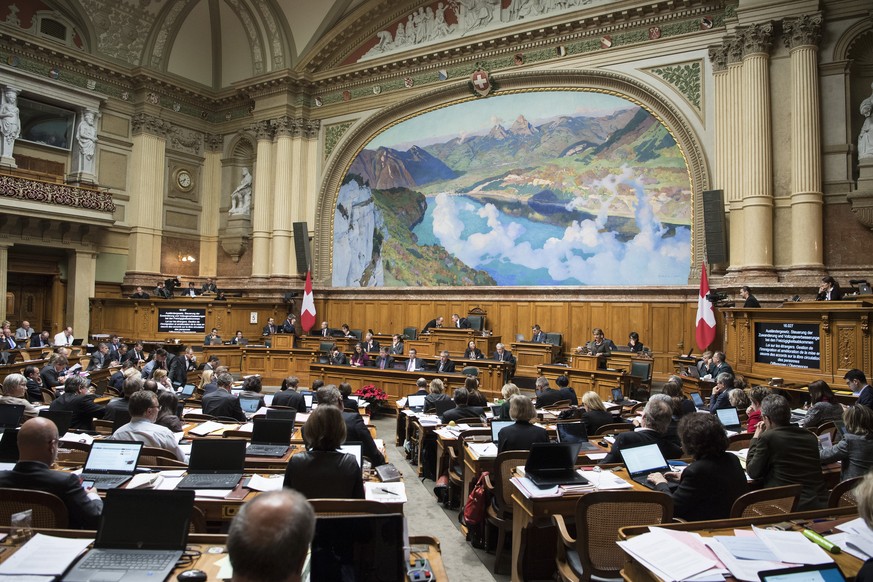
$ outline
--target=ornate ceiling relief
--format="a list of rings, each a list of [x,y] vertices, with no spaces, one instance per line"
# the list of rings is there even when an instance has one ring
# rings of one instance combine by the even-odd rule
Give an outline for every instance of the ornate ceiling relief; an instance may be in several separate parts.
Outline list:
[[[258,35],[257,27],[254,22],[251,15],[246,7],[238,0],[227,0],[228,5],[238,17],[247,35],[252,52],[253,64],[253,73],[260,74],[265,72],[264,59],[264,50],[260,39]]]
[[[273,70],[282,68],[286,65],[283,48],[278,25],[268,4],[265,0],[258,0],[258,8],[265,26],[269,35],[269,42],[272,54]]]
[[[79,0],[82,6],[91,18],[96,32],[97,52],[124,61],[133,65],[140,65],[147,36],[155,21],[159,5],[139,7],[132,3],[109,0]]]
[[[695,111],[698,115],[702,114],[703,90],[703,64],[701,60],[649,68],[645,71],[661,79],[675,89]]]
[[[329,125],[325,127],[324,160],[328,159],[346,131],[356,122],[352,121],[345,122]]]
[[[161,64],[168,39],[171,32],[175,33],[176,29],[176,22],[185,7],[185,3],[180,2],[172,6],[161,27],[154,45],[152,49],[151,66],[155,68],[159,68]]]

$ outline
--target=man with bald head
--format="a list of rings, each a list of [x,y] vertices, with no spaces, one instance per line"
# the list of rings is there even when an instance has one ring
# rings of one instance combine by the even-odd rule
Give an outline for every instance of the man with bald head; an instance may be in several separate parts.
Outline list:
[[[27,489],[47,492],[55,495],[63,501],[68,510],[70,527],[76,529],[97,529],[103,505],[102,501],[93,489],[83,490],[78,476],[68,472],[54,471],[49,468],[55,461],[58,450],[58,434],[56,425],[47,418],[38,417],[25,421],[18,434],[19,460],[11,471],[0,471],[0,487]]]
[[[296,582],[300,580],[307,552],[314,536],[315,520],[314,510],[304,496],[295,491],[285,490],[263,493],[243,505],[232,521],[228,532],[227,549],[233,572],[232,582]]]

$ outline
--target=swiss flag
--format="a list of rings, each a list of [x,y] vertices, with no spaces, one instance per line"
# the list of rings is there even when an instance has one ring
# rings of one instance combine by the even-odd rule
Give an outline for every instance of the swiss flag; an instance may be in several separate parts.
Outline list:
[[[710,291],[705,263],[702,263],[702,269],[697,311],[696,320],[696,339],[697,347],[702,351],[706,349],[712,344],[715,339],[716,333],[716,323],[713,305],[707,297]]]
[[[302,305],[301,318],[301,326],[304,333],[308,333],[314,326],[316,322],[316,311],[314,303],[312,286],[311,273],[307,271]]]

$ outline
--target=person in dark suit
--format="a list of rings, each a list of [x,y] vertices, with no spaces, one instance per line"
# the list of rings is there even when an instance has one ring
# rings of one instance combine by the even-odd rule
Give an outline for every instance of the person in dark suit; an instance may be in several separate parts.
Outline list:
[[[331,350],[330,359],[330,364],[335,365],[348,365],[348,360],[346,356],[340,349],[336,344]]]
[[[593,355],[604,354],[608,356],[616,347],[615,343],[610,339],[605,338],[603,330],[599,328],[592,329],[593,339],[586,344],[585,348],[588,353]]]
[[[181,293],[181,296],[186,297],[196,297],[201,294],[195,286],[194,282],[189,282],[188,288]]]
[[[134,293],[129,298],[136,299],[148,299],[150,296],[148,292],[145,292],[141,286],[137,286]]]
[[[30,343],[30,347],[33,348],[48,347],[50,344],[50,335],[48,331],[43,331],[38,334],[34,333],[31,337]]]
[[[760,480],[763,488],[794,484],[799,484],[803,486],[796,511],[807,511],[827,507],[828,495],[820,465],[818,439],[813,433],[790,423],[790,406],[785,398],[777,394],[771,394],[764,398],[762,405],[762,421],[758,423],[747,454],[746,470],[750,478]]]
[[[392,369],[394,365],[394,361],[392,357],[388,354],[388,348],[384,346],[380,348],[380,353],[376,360],[375,367],[382,369]]]
[[[234,337],[231,341],[231,345],[247,345],[248,341],[243,335],[243,333],[241,330],[237,330]]]
[[[283,323],[281,327],[281,332],[289,334],[297,334],[296,318],[292,314],[288,314],[287,318]]]
[[[389,348],[389,355],[402,355],[404,352],[404,343],[401,336],[399,334],[395,334],[392,339],[392,344]]]
[[[645,406],[641,422],[641,426],[633,431],[618,433],[610,451],[600,464],[615,463],[623,463],[621,452],[622,448],[642,444],[657,443],[662,453],[666,459],[675,459],[681,457],[682,453],[681,448],[667,440],[667,431],[672,418],[672,406],[661,400],[650,400]]]
[[[183,354],[172,359],[169,366],[168,376],[173,386],[182,386],[187,384],[187,380],[188,372],[196,370],[197,366],[196,359],[193,349],[189,345]]]
[[[87,371],[99,370],[109,365],[109,346],[105,343],[99,343],[97,349],[91,354],[91,358],[87,367]]]
[[[557,402],[565,399],[559,390],[552,389],[547,378],[541,376],[536,379],[535,385],[536,389],[536,394],[537,406],[541,408],[552,405]]]
[[[317,335],[327,338],[331,337],[331,331],[329,325],[327,321],[321,322],[321,327]]]
[[[732,375],[728,373],[722,373],[715,377],[716,383],[711,395],[709,409],[712,414],[718,409],[724,409],[733,407],[729,399],[729,393],[734,387],[734,379]]]
[[[611,413],[607,411],[601,399],[597,393],[593,391],[587,391],[581,398],[583,411],[580,416],[581,420],[586,426],[587,434],[592,435],[596,433],[601,426],[616,422],[615,418]]]
[[[201,287],[201,293],[217,293],[218,289],[216,284],[212,278],[207,277],[206,282],[203,283]]]
[[[164,284],[169,293],[169,296],[172,297],[175,289],[181,286],[180,280],[178,276],[174,276],[164,280]]]
[[[731,366],[726,363],[726,355],[720,351],[714,352],[712,357],[711,374],[713,378],[717,378],[721,373],[727,373],[733,376],[734,374]]]
[[[217,328],[212,328],[209,334],[204,337],[204,345],[220,345],[222,342],[221,336],[218,333]]]
[[[125,355],[123,361],[130,361],[136,366],[145,361],[145,356],[143,350],[143,344],[141,341],[137,341],[134,346],[134,348],[128,351]]]
[[[463,329],[470,329],[471,325],[467,318],[463,318],[459,316],[460,315],[456,314],[452,314],[452,321],[453,323],[452,327]]]
[[[49,409],[53,411],[57,410],[73,412],[70,428],[86,430],[93,430],[93,419],[98,418],[102,419],[105,412],[105,407],[95,403],[95,395],[89,394],[90,384],[87,378],[80,376],[72,376],[64,382],[64,392],[52,402]]]
[[[343,411],[342,416],[346,426],[346,442],[362,442],[362,454],[369,459],[374,467],[382,465],[386,463],[384,456],[377,448],[374,440],[361,415],[356,411]],[[319,387],[316,393],[319,405],[333,406],[341,410],[343,407],[341,394],[334,385]]]
[[[441,420],[444,424],[466,418],[482,417],[484,413],[483,407],[469,406],[469,393],[466,388],[459,388],[454,391],[453,399],[456,405],[456,407],[447,411],[441,416]]]
[[[569,400],[571,406],[578,406],[578,398],[574,389],[569,386],[569,378],[565,375],[561,374],[556,380],[556,385],[562,396],[561,400]]]
[[[747,286],[741,286],[740,293],[741,297],[745,300],[743,307],[746,308],[760,308],[761,306],[759,302],[755,296],[751,294],[751,289]]]
[[[24,368],[23,373],[27,381],[26,398],[32,403],[43,404],[42,393],[42,388],[43,386],[38,366],[29,365]]]
[[[639,333],[633,331],[628,335],[629,340],[626,347],[629,347],[633,353],[638,353],[644,351],[644,346],[639,337]]]
[[[675,516],[690,521],[725,519],[730,516],[731,508],[738,497],[748,492],[748,485],[744,471],[737,456],[727,451],[727,436],[716,416],[709,414],[688,414],[680,421],[678,431],[684,452],[695,460],[682,472],[653,473],[648,476],[648,481],[673,498]],[[674,491],[669,482],[678,480],[678,486]]]
[[[125,379],[122,386],[122,392],[123,396],[118,398],[114,398],[106,404],[103,416],[104,420],[114,421],[118,412],[128,412],[130,397],[136,392],[142,389],[144,381],[137,375],[134,375]]]
[[[202,399],[202,409],[204,414],[220,417],[232,418],[240,422],[246,422],[246,418],[245,414],[242,410],[238,399],[230,392],[233,382],[232,376],[226,373],[218,374],[216,379],[217,389],[209,394],[205,394]]]
[[[445,389],[442,380],[436,378],[431,380],[428,386],[428,393],[425,398],[424,410],[426,411],[435,409],[437,401],[438,402],[444,401],[452,399],[445,393]]]
[[[498,433],[498,441],[497,446],[498,454],[509,450],[530,450],[532,443],[547,443],[551,441],[545,428],[533,425],[529,422],[536,417],[536,410],[530,398],[521,394],[510,397],[510,416],[515,423],[505,427]]]
[[[109,359],[108,362],[121,362],[122,356],[119,351],[121,344],[120,340],[117,335],[112,335],[109,340],[107,344],[109,349],[108,355]]]
[[[263,327],[262,334],[266,336],[273,335],[278,332],[278,328],[275,324],[274,320],[271,316],[268,320],[267,324]]]
[[[61,375],[63,371],[68,365],[67,357],[55,355],[54,361],[47,364],[40,372],[43,386],[54,391],[64,384],[66,377]]]
[[[69,515],[69,526],[74,529],[97,529],[102,511],[103,502],[93,489],[83,490],[79,476],[65,471],[55,471],[50,469],[57,457],[59,437],[56,425],[47,418],[37,417],[27,420],[21,427],[18,437],[19,460],[11,471],[0,471],[0,487],[34,490],[50,493],[59,497],[66,507]]]
[[[425,366],[425,361],[422,359],[417,357],[417,351],[414,347],[409,350],[409,356],[405,367],[406,371],[417,371],[424,370]]]
[[[843,293],[838,282],[831,276],[826,276],[822,278],[816,300],[819,301],[832,301],[841,300],[843,297]]]
[[[443,327],[444,318],[441,316],[431,320],[425,324],[421,331],[422,335],[430,332],[428,331],[433,328],[439,328]]]
[[[482,352],[476,345],[475,340],[468,341],[468,346],[464,354],[464,359],[472,360],[483,359],[484,357]]]
[[[425,378],[420,378],[416,381],[416,385],[417,391],[410,395],[425,395],[425,396],[429,394],[428,383]]]
[[[374,339],[372,333],[368,332],[365,336],[363,343],[364,350],[369,353],[378,352],[380,347],[380,343]]]
[[[841,461],[841,471],[840,480],[844,481],[851,478],[864,476],[873,466],[873,410],[864,405],[856,404],[847,408],[843,416],[846,432],[841,440],[835,445],[820,449],[821,464],[826,464]]]
[[[306,407],[304,397],[297,391],[299,383],[299,379],[294,375],[283,380],[279,391],[274,395],[271,406],[287,406],[305,413]]]
[[[531,342],[536,343],[546,343],[546,334],[541,329],[540,324],[535,324],[532,328],[532,335]]]
[[[364,490],[361,470],[354,456],[337,450],[348,438],[346,427],[342,413],[334,406],[319,405],[311,414],[307,421],[303,435],[307,451],[292,456],[287,465],[283,487],[296,490],[308,498],[364,499]]]
[[[164,281],[159,281],[154,291],[154,296],[161,298],[168,299],[172,297],[172,292],[166,288]]]
[[[843,376],[850,390],[857,395],[857,403],[873,408],[873,388],[868,384],[864,372],[859,369],[851,369]]]
[[[504,361],[509,363],[514,367],[516,360],[511,351],[505,349],[505,345],[499,342],[496,346],[496,350],[493,355],[492,359],[499,361]]]
[[[338,389],[340,393],[342,401],[342,407],[344,411],[348,410],[357,412],[359,407],[357,402],[351,398],[352,392],[352,388],[350,384],[346,382],[338,384]]]
[[[440,360],[436,364],[436,371],[439,373],[455,373],[455,363],[449,359],[449,353],[447,350],[443,350],[440,355]]]

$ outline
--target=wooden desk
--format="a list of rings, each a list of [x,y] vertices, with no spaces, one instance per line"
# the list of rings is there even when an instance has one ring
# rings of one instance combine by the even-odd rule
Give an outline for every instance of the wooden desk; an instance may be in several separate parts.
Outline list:
[[[692,531],[706,537],[711,537],[719,535],[734,536],[734,529],[751,529],[752,525],[760,526],[794,520],[846,520],[857,517],[857,507],[843,507],[804,512],[747,518],[681,523],[660,524],[659,527],[684,531]],[[661,580],[630,557],[621,572],[624,579],[630,582],[661,582]],[[854,577],[864,562],[844,552],[837,554],[828,554],[837,564],[847,578]],[[648,532],[648,526],[633,526],[619,529],[619,539],[625,539]],[[732,577],[727,577],[727,581],[737,581]],[[802,527],[796,526],[795,530],[800,531]]]
[[[551,365],[538,365],[537,374],[547,378],[553,386],[558,376],[566,375],[570,381],[570,387],[580,396],[588,391],[595,391],[605,402],[612,397],[611,391],[614,388],[621,388],[624,394],[629,394],[630,376],[620,371],[615,371],[595,369],[591,370],[581,370],[565,366]],[[575,361],[578,356],[573,356]]]
[[[208,549],[226,546],[227,536],[223,534],[191,533],[187,539],[188,549],[198,551],[199,555],[192,564],[175,569],[166,580],[175,581],[178,574],[184,570],[193,569],[203,570],[208,575],[208,582],[222,582],[218,576],[219,568],[216,563],[227,556],[226,551],[218,553],[210,553]],[[447,582],[448,578],[441,557],[441,549],[439,539],[429,536],[410,536],[409,541],[411,548],[411,558],[422,557],[426,558],[429,562],[436,581],[441,582]],[[35,529],[34,532],[60,537],[71,538],[94,538],[97,532],[85,530],[63,530]],[[16,552],[20,546],[13,543],[7,538],[0,546],[7,550],[0,553],[0,563]],[[0,527],[0,532],[9,533],[10,527]]]
[[[552,364],[560,353],[560,347],[550,344],[526,342],[511,342],[510,348],[516,360],[516,375],[527,377],[534,377],[538,375],[538,366]]]
[[[461,329],[449,327],[431,328],[428,334],[422,334],[415,342],[415,347],[422,346],[421,353],[427,355],[436,355],[443,350],[447,350],[453,355],[463,355],[467,348],[470,340],[474,341],[477,348],[487,355],[491,355],[496,349],[496,344],[501,342],[501,336],[495,335],[483,336],[481,332],[470,329]]]

